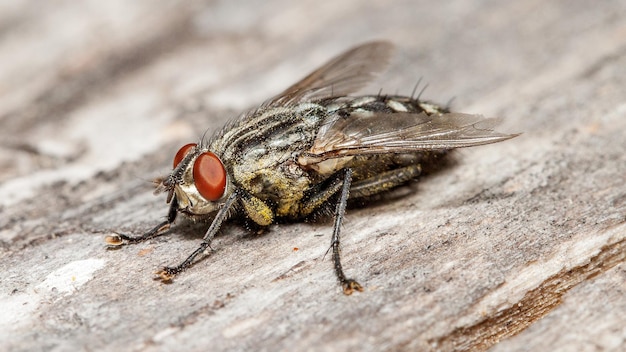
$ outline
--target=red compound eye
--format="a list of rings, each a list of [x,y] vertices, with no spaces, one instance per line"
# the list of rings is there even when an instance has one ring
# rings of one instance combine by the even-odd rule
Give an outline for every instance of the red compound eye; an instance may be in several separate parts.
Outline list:
[[[226,179],[226,172],[222,163],[218,157],[213,152],[205,152],[198,156],[194,164],[193,171],[193,176],[195,185],[201,195],[209,201],[215,201],[221,198],[225,191]]]
[[[185,145],[179,149],[174,158],[173,164],[173,168],[176,168],[178,165],[184,158],[189,152],[192,148],[196,147],[196,143],[191,143]]]

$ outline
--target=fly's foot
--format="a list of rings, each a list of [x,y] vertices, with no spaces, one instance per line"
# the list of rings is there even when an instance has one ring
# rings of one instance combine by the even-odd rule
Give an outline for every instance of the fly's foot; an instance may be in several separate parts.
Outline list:
[[[155,273],[158,276],[154,279],[162,281],[164,283],[171,283],[174,277],[182,271],[183,270],[177,267],[171,268],[173,267],[163,267],[163,268]]]
[[[343,291],[345,295],[350,295],[355,291],[363,292],[363,287],[356,281],[352,279],[345,279],[342,283],[342,285]]]
[[[115,248],[120,247],[129,243],[130,243],[130,241],[131,237],[121,234],[112,234],[114,235],[109,235],[105,237],[105,241],[110,248]]]

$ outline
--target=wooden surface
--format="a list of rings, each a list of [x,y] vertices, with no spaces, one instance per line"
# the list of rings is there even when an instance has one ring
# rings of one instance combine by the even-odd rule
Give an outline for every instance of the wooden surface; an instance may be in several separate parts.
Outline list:
[[[1,245],[0,341],[3,351],[127,350],[135,351],[290,350],[333,351],[430,350],[563,351],[619,351],[626,342],[626,3],[622,1],[471,1],[351,1],[334,2],[273,0],[262,2],[212,1],[86,1],[80,2],[23,0],[0,3],[0,233]],[[344,227],[343,259],[346,271],[366,286],[365,292],[344,297],[334,279],[330,257],[324,258],[332,230],[329,222],[274,225],[264,236],[251,236],[235,224],[226,225],[214,244],[215,252],[168,285],[153,281],[153,272],[162,265],[177,263],[196,247],[207,225],[179,222],[170,235],[114,251],[106,250],[103,237],[114,230],[139,234],[163,219],[167,210],[163,195],[154,198],[150,180],[167,173],[176,149],[290,85],[328,58],[370,38],[392,40],[400,50],[389,71],[367,90],[409,94],[420,77],[430,85],[422,97],[444,103],[455,96],[454,110],[503,117],[502,131],[524,134],[504,143],[460,151],[451,167],[404,190],[405,196],[349,211]]]

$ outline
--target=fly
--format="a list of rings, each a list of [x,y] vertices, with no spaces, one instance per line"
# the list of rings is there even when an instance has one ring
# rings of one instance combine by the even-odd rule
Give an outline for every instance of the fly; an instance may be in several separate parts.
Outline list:
[[[344,274],[340,258],[340,231],[348,200],[364,200],[402,185],[418,177],[426,166],[437,162],[451,149],[499,142],[517,136],[494,131],[497,120],[475,115],[451,112],[447,108],[414,97],[377,95],[351,96],[385,68],[394,48],[388,42],[371,42],[356,47],[336,57],[280,94],[233,120],[207,140],[185,145],[175,154],[172,172],[160,181],[156,191],[166,191],[169,208],[167,219],[146,233],[136,237],[119,234],[107,236],[106,241],[111,247],[144,241],[163,234],[168,230],[179,214],[198,219],[214,217],[198,248],[177,266],[164,267],[157,274],[160,280],[167,282],[192,265],[198,255],[206,251],[225,220],[232,216],[241,216],[260,227],[267,227],[279,219],[304,220],[329,204],[334,206],[334,222],[331,244],[335,274],[345,294],[364,290],[360,284]]]

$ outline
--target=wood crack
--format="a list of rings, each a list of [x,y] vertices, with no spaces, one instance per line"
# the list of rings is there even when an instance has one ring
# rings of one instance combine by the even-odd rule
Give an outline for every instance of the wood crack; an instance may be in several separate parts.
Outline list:
[[[561,271],[545,280],[540,286],[526,293],[522,299],[510,307],[480,321],[470,326],[458,327],[449,334],[429,341],[437,350],[456,351],[484,351],[496,344],[501,340],[518,334],[559,306],[562,302],[563,295],[575,286],[600,274],[625,261],[626,261],[626,238],[617,242],[603,246],[598,254],[591,258],[587,264]]]

